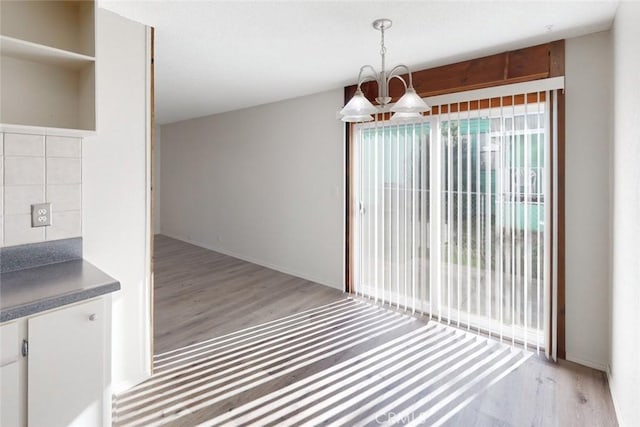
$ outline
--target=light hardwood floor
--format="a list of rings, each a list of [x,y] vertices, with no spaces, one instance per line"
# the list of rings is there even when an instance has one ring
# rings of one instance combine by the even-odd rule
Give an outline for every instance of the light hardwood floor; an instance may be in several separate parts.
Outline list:
[[[155,243],[155,376],[115,399],[115,425],[168,425],[177,426],[218,425],[268,426],[313,425],[349,426],[366,425],[540,426],[616,426],[616,420],[604,373],[567,362],[552,365],[536,355],[437,323],[378,307],[365,301],[354,299],[339,291],[159,235]]]

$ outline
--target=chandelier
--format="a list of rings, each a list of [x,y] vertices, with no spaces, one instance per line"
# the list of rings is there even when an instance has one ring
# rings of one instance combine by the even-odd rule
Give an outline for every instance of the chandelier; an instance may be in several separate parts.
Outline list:
[[[397,65],[387,72],[385,68],[385,60],[386,48],[384,44],[384,32],[391,27],[392,21],[388,19],[377,19],[372,24],[373,28],[381,32],[381,70],[379,74],[372,65],[366,65],[360,68],[357,83],[357,89],[354,95],[339,113],[343,122],[365,122],[373,120],[372,114],[389,111],[394,113],[390,120],[396,121],[417,118],[421,117],[423,112],[428,111],[430,108],[416,92],[412,84],[412,76],[408,67],[403,64]],[[389,93],[389,84],[392,78],[398,78],[404,84],[405,92],[401,98],[387,110],[387,106],[391,100]],[[364,95],[360,87],[366,81],[377,81],[378,95],[375,100],[379,106],[374,106]],[[402,71],[408,73],[408,84],[398,73]]]

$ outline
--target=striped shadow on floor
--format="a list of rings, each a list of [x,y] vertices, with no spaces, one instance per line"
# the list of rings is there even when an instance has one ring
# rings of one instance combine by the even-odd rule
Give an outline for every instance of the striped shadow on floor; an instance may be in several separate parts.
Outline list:
[[[347,298],[340,301],[155,356],[155,373],[150,379],[116,398],[113,423],[118,426],[175,425],[232,426],[320,425],[343,426],[394,424],[439,425],[445,423],[479,394],[523,363],[530,353],[432,321],[427,323],[404,314],[382,308],[363,301]]]

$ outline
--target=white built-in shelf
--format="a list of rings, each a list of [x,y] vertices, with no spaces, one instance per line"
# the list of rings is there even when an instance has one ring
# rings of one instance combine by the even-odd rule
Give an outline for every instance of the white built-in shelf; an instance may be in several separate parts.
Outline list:
[[[29,0],[25,1],[0,1],[0,34],[21,40],[62,50],[89,56],[95,56],[95,5],[93,1],[79,0]]]
[[[82,135],[94,133],[96,128],[95,107],[96,90],[95,71],[95,3],[89,0],[48,0],[44,1],[0,1],[0,106],[0,130],[54,134]]]
[[[95,58],[85,55],[56,48],[18,39],[0,34],[0,51],[2,55],[18,59],[56,66],[65,68],[78,70],[87,66],[95,62]]]

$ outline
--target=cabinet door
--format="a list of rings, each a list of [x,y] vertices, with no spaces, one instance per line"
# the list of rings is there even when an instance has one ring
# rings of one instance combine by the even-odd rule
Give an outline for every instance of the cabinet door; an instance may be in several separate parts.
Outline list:
[[[20,375],[18,367],[19,349],[19,342],[18,331],[16,323],[12,323],[0,326],[0,426],[14,427],[20,426],[20,392],[22,388],[20,386]]]
[[[17,362],[13,362],[0,367],[0,425],[9,427],[13,426],[16,427],[20,426],[19,417],[19,392],[20,388],[19,385],[20,379]]]
[[[105,304],[102,298],[31,318],[28,322],[29,350],[28,361],[28,425],[35,427],[46,426],[50,427],[65,426],[101,426],[103,421],[105,382]]]

